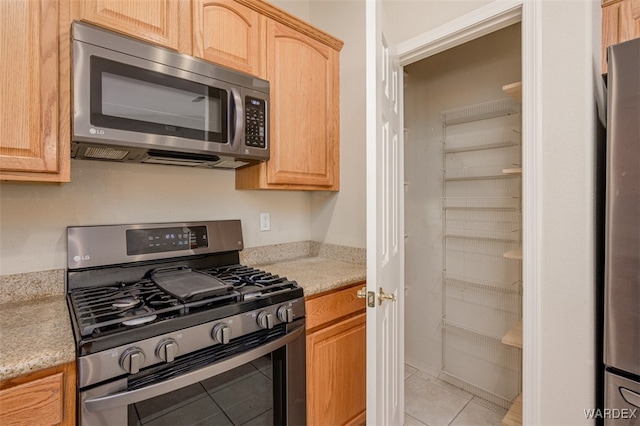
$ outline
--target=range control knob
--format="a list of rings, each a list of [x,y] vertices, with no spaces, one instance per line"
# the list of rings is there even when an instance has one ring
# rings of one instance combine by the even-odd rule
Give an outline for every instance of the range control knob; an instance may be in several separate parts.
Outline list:
[[[167,362],[173,362],[178,352],[178,344],[173,338],[169,338],[160,342],[156,349],[156,355],[164,361]]]
[[[257,318],[257,322],[260,328],[265,329],[272,329],[274,326],[274,321],[273,314],[270,313],[265,311],[261,311]]]
[[[131,347],[123,352],[120,358],[120,365],[123,370],[129,373],[134,374],[138,373],[143,365],[145,361],[145,356],[143,351],[139,348],[135,347]]]
[[[213,329],[211,334],[213,339],[217,342],[221,344],[226,344],[230,342],[231,336],[231,328],[225,323],[218,323]]]
[[[278,308],[276,313],[279,320],[286,323],[291,323],[293,320],[293,311],[291,307],[289,306],[285,306],[283,305]]]

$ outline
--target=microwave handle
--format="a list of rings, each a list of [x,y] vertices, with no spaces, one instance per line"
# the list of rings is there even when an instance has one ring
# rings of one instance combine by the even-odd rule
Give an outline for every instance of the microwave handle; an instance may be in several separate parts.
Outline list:
[[[234,148],[241,143],[244,120],[243,106],[241,94],[237,88],[230,88],[230,111],[232,112],[230,116],[230,146]]]

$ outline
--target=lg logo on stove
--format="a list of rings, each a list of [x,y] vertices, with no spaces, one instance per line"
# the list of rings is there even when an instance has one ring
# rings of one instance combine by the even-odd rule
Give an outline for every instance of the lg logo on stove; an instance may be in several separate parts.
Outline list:
[[[83,261],[90,260],[90,254],[89,256],[88,254],[83,256],[77,255],[73,257],[74,261],[77,262]]]

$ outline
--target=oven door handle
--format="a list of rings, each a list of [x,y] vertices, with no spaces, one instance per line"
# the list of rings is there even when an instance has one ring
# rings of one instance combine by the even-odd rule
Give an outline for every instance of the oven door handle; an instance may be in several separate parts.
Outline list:
[[[143,401],[190,385],[237,367],[276,350],[300,337],[305,332],[305,326],[301,325],[285,336],[249,351],[238,354],[200,369],[190,372],[174,378],[139,389],[117,393],[84,401],[86,409],[93,412],[103,411]]]

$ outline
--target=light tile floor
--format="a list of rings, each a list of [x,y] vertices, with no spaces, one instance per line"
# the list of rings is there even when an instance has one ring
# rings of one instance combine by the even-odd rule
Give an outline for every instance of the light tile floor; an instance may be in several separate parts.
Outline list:
[[[271,362],[268,357],[263,357],[222,374],[176,391],[134,404],[129,406],[129,426],[170,426],[197,425],[206,426],[210,425],[223,426],[229,425],[258,426],[269,426],[273,423],[272,400],[272,379]]]
[[[267,358],[258,360],[216,377],[193,385],[176,392],[130,406],[130,425],[168,426],[183,425],[268,425],[272,420],[270,391],[271,373],[270,362]],[[499,426],[506,411],[482,399],[413,367],[405,364],[405,426]],[[262,402],[270,403],[265,406]]]
[[[503,418],[507,411],[470,393],[449,384],[409,365],[405,365],[405,426],[494,426],[500,426]]]

